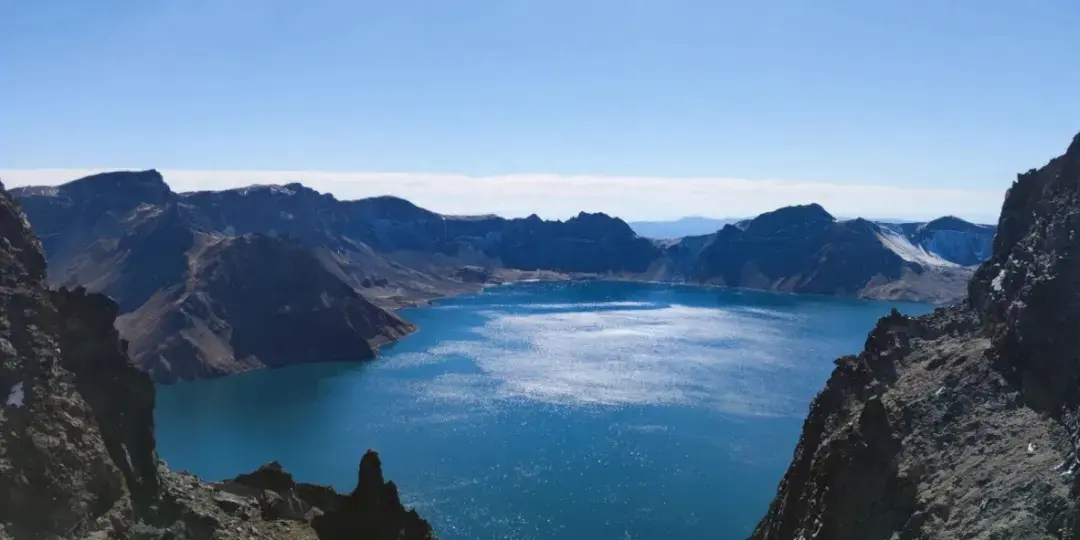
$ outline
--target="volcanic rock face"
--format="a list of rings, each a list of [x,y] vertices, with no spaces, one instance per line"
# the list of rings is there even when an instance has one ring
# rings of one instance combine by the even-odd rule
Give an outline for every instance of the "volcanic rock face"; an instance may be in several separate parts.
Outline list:
[[[523,220],[512,220],[500,234],[499,242],[487,252],[500,257],[507,266],[529,270],[548,269],[565,272],[601,273],[618,272],[644,272],[661,251],[651,241],[637,236],[624,221],[601,213],[582,213],[564,222],[543,221],[534,215]]]
[[[257,368],[307,362],[372,358],[377,347],[413,331],[413,326],[360,297],[335,265],[298,242],[304,235],[322,238],[320,226],[334,226],[334,218],[319,211],[325,197],[298,186],[275,189],[254,189],[249,196],[236,191],[223,196],[191,195],[206,207],[201,211],[170,191],[156,170],[136,173],[108,173],[85,178],[57,188],[30,188],[17,191],[49,237],[47,253],[55,266],[49,274],[54,285],[80,287],[108,295],[120,305],[119,329],[130,343],[133,361],[160,382],[217,376]],[[208,226],[225,202],[243,207],[242,220],[230,224],[216,223],[231,231],[261,229],[267,233],[229,236]],[[267,206],[263,198],[284,203],[290,212],[275,208],[272,218],[257,210]]]
[[[687,280],[722,285],[806,293],[951,303],[963,296],[963,287],[972,271],[939,258],[912,244],[899,234],[863,219],[839,222],[819,205],[785,207],[737,225],[728,225],[713,235],[686,238],[669,246],[666,252],[668,277],[682,277]]]
[[[161,383],[210,377],[252,369],[321,361],[352,360],[374,357],[377,347],[415,330],[413,325],[367,301],[342,280],[328,271],[308,250],[288,240],[257,235],[237,237],[210,237],[201,235],[185,261],[186,280],[159,291],[135,311],[120,318],[117,326],[130,342],[132,359]]]
[[[126,218],[134,212],[165,204],[174,197],[158,171],[151,171],[103,173],[76,180],[58,188],[50,187],[17,188],[12,192],[28,214],[34,216],[34,232],[42,241],[45,252],[50,261],[50,272],[62,271],[71,257],[98,239],[121,236],[126,226]]]
[[[839,223],[819,205],[785,208],[759,216],[750,222],[744,231],[729,225],[718,234],[716,240],[701,253],[698,265],[698,274],[714,282],[729,285],[829,294],[854,294],[879,273],[887,279],[899,279],[903,260],[885,247],[871,234],[860,234],[856,226]]]
[[[984,257],[992,230],[948,217],[925,224],[880,225],[863,220],[838,222],[817,204],[784,208],[707,235],[664,241],[641,238],[623,220],[600,213],[584,213],[565,221],[546,221],[536,216],[508,220],[495,216],[443,216],[389,195],[345,202],[297,184],[178,194],[167,191],[154,171],[100,175],[55,188],[24,188],[15,192],[26,204],[31,221],[49,232],[47,250],[53,266],[50,277],[54,285],[83,285],[117,298],[124,313],[133,311],[182,272],[181,254],[195,232],[219,236],[260,235],[291,238],[311,251],[325,268],[383,308],[410,305],[448,294],[477,290],[481,274],[491,283],[515,279],[524,272],[546,272],[563,277],[584,274],[617,278],[702,283],[802,292],[951,303],[966,294],[969,259]],[[120,197],[125,181],[137,184],[128,194]],[[154,247],[139,247],[153,235]],[[482,272],[461,272],[461,268],[483,268]],[[139,234],[127,232],[135,228],[146,230]]]
[[[980,267],[970,285],[969,302],[915,319],[895,314],[880,320],[860,355],[837,359],[837,368],[811,406],[791,465],[781,482],[777,497],[751,538],[760,539],[827,539],[1080,538],[1080,516],[1077,450],[1080,446],[1080,348],[1073,329],[1080,315],[1080,135],[1064,155],[1040,169],[1020,175],[1006,197],[991,259]]]
[[[134,512],[122,470],[118,468],[100,431],[87,426],[96,425],[93,409],[78,389],[78,380],[65,365],[59,338],[64,321],[51,302],[45,284],[45,263],[40,247],[14,202],[0,189],[0,397],[0,501],[0,536],[28,538],[40,533],[63,538],[88,528],[110,530],[116,520],[130,521]]]
[[[41,247],[15,203],[0,186],[0,539],[163,538],[307,538],[336,539],[375,538],[430,539],[431,528],[413,512],[407,512],[398,502],[397,491],[392,484],[382,484],[378,458],[371,452],[362,461],[360,484],[352,495],[339,495],[329,488],[288,481],[256,492],[239,492],[234,482],[212,485],[169,471],[156,457],[153,423],[154,387],[149,376],[132,366],[114,327],[118,306],[107,297],[80,289],[49,291],[45,283],[45,261]],[[350,523],[362,523],[358,529],[327,528],[316,525],[328,517]],[[281,514],[281,500],[306,509],[304,514]],[[377,508],[352,502],[378,500]],[[368,536],[348,534],[361,529]]]
[[[913,244],[948,261],[964,266],[971,266],[980,264],[988,259],[992,252],[993,241],[996,231],[995,226],[974,224],[952,216],[946,216],[924,223],[907,223],[893,224],[879,223],[880,227],[900,232]]]

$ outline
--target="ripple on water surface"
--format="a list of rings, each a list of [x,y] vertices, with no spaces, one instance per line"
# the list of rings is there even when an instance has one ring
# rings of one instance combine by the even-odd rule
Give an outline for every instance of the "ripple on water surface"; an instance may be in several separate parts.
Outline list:
[[[387,349],[376,362],[306,365],[165,387],[159,389],[157,413],[159,451],[173,467],[213,480],[228,477],[278,459],[300,479],[351,490],[359,457],[370,446],[382,452],[387,474],[444,539],[745,538],[770,501],[793,450],[808,403],[831,371],[833,357],[859,351],[872,324],[894,306],[909,314],[928,312],[929,306],[733,290],[601,282],[561,284],[535,283],[496,288],[404,312],[421,330]]]

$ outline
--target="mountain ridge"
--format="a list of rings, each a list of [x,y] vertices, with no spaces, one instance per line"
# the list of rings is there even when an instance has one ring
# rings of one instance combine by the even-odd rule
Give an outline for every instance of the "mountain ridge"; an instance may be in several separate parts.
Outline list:
[[[901,235],[866,220],[838,221],[818,204],[782,208],[704,236],[661,241],[640,237],[627,222],[607,214],[582,212],[564,221],[548,221],[535,216],[509,219],[496,216],[444,216],[390,195],[344,202],[297,183],[251,186],[220,191],[173,192],[157,170],[102,173],[51,188],[14,189],[34,228],[42,233],[51,284],[105,293],[120,304],[120,327],[136,362],[163,383],[281,365],[290,353],[295,361],[371,358],[379,345],[411,332],[412,325],[385,311],[516,279],[622,279],[715,285],[872,298],[950,302],[962,296],[971,270],[933,256]],[[263,283],[259,298],[281,298],[279,304],[261,311],[245,309],[241,296],[199,278],[197,269],[211,263],[205,249],[210,245],[232,245],[236,238],[265,238],[264,249],[238,250],[247,258],[233,263],[247,270],[225,281]],[[321,348],[302,333],[293,333],[292,347],[244,347],[237,329],[268,325],[292,316],[291,327],[334,329],[334,334],[319,333]],[[300,286],[304,294],[288,295],[291,286]],[[296,269],[288,278],[274,269]]]
[[[159,382],[210,377],[290,363],[373,358],[378,346],[411,332],[415,327],[367,301],[343,276],[292,237],[315,231],[320,218],[315,206],[302,198],[323,196],[300,186],[251,188],[246,192],[260,192],[272,197],[301,198],[293,210],[308,222],[281,233],[271,228],[265,234],[245,231],[239,237],[220,234],[212,224],[214,205],[201,213],[187,197],[172,192],[157,171],[149,171],[94,175],[50,190],[16,191],[46,235],[45,250],[52,264],[49,279],[55,286],[82,287],[108,295],[120,305],[118,325],[130,345],[131,358]],[[273,345],[246,337],[258,327],[275,328]],[[258,283],[260,290],[253,293],[245,284]]]

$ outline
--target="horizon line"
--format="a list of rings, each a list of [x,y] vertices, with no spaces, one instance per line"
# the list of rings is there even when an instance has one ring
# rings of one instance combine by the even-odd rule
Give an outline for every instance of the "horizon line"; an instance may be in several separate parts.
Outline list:
[[[423,208],[445,215],[470,216],[492,214],[508,217],[525,217],[533,213],[546,219],[565,219],[583,212],[602,212],[629,221],[672,221],[689,217],[705,217],[709,219],[743,219],[735,216],[754,216],[787,206],[818,203],[835,216],[890,216],[866,219],[893,219],[925,221],[951,215],[978,224],[997,224],[1005,189],[930,188],[780,179],[756,179],[721,177],[675,177],[534,173],[482,176],[448,173],[289,170],[102,168],[69,168],[0,169],[0,178],[8,187],[55,186],[102,172],[157,170],[173,192],[216,191],[263,185],[283,185],[295,182],[343,201],[388,195],[405,199]]]

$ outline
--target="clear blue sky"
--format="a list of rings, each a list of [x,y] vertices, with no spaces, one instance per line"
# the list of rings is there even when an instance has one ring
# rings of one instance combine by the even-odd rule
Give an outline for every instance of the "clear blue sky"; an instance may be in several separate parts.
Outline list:
[[[1080,126],[1080,2],[1065,0],[680,1],[676,0],[301,1],[285,0],[0,0],[0,169],[154,167],[168,169],[278,169],[460,173],[470,175],[530,173],[655,176],[713,176],[963,188],[1006,187],[1016,172],[1042,164],[1062,150]]]

